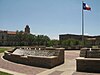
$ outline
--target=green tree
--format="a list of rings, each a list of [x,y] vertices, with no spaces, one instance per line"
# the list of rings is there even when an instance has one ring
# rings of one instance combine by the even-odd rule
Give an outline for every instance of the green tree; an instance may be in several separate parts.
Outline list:
[[[23,31],[19,31],[21,32],[16,32],[16,37],[17,45],[21,45],[20,46],[25,44],[23,42],[25,38],[24,37]]]
[[[59,45],[59,40],[52,40],[48,41],[48,46],[58,47]]]
[[[12,37],[8,37],[10,38],[7,40],[12,41],[13,41],[17,44],[16,45],[22,46],[23,45],[34,45],[43,46],[47,46],[48,45],[48,41],[50,41],[50,38],[46,35],[37,35],[36,37],[36,35],[24,33],[23,31],[16,31],[16,35]],[[12,44],[11,43],[11,45],[12,45]]]
[[[69,40],[65,40],[61,41],[61,45],[62,47],[71,46],[69,47],[74,46],[79,46],[80,44],[80,46],[84,44],[81,42],[81,41],[73,39],[67,39]]]

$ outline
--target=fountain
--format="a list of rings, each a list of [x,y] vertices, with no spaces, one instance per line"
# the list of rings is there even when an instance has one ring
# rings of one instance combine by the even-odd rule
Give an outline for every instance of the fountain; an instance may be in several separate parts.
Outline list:
[[[16,48],[10,51],[6,51],[4,52],[4,56],[3,57],[8,60],[18,63],[20,63],[28,65],[36,66],[48,68],[51,68],[64,63],[64,49],[60,48],[51,48],[37,47],[19,47],[17,48]]]

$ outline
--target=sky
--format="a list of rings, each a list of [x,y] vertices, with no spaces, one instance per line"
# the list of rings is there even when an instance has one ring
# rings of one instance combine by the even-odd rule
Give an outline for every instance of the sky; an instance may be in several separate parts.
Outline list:
[[[28,25],[30,26],[31,32],[32,34],[39,35],[46,35],[50,37],[52,39],[58,39],[60,34],[76,34],[81,35],[81,26],[82,20],[81,22],[82,14],[82,0],[0,0],[0,30],[7,30],[11,31],[22,30],[24,31],[25,26]],[[85,32],[83,32],[87,35],[100,35],[100,0],[84,0],[84,2],[88,4],[91,8],[91,11],[84,11],[84,18]]]

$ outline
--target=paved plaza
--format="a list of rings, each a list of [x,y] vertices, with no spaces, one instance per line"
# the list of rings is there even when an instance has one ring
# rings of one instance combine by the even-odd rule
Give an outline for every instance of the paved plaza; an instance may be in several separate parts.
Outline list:
[[[75,72],[76,66],[76,61],[75,60],[78,56],[79,58],[79,52],[81,51],[77,50],[72,50],[68,51],[65,51],[65,63],[59,66],[57,66],[51,69],[43,68],[38,67],[30,66],[25,65],[12,62],[6,60],[2,58],[3,54],[3,53],[0,54],[1,58],[0,59],[0,71],[2,71],[10,73],[16,75],[100,75],[100,74],[92,73],[87,73],[79,72]]]

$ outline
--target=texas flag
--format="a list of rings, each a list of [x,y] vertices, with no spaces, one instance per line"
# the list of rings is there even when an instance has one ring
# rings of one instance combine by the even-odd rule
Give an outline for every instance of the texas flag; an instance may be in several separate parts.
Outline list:
[[[86,10],[91,10],[91,7],[89,6],[85,3],[83,3],[83,9]]]

